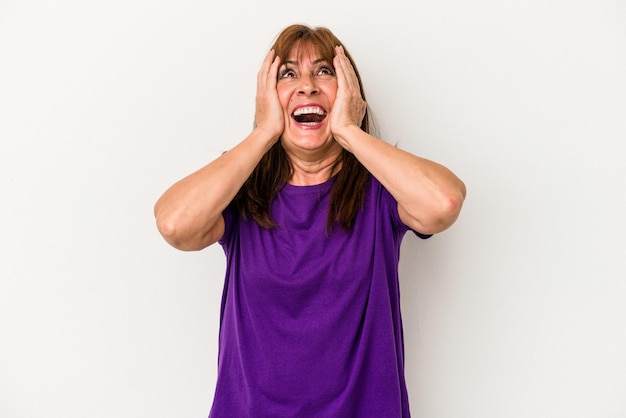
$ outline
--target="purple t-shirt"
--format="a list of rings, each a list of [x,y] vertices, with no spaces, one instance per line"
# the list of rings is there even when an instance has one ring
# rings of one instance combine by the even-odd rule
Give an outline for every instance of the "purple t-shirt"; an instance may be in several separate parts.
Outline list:
[[[285,185],[272,204],[272,218],[279,227],[268,230],[261,228],[252,220],[243,220],[230,206],[224,213],[225,233],[220,242],[225,252],[227,264],[221,311],[217,384],[210,418],[267,417],[343,417],[374,418],[410,416],[404,373],[403,339],[399,297],[398,266],[401,241],[408,229],[399,219],[396,200],[371,176],[363,209],[359,212],[353,229],[347,233],[338,225],[327,235],[326,222],[333,180],[314,186]]]

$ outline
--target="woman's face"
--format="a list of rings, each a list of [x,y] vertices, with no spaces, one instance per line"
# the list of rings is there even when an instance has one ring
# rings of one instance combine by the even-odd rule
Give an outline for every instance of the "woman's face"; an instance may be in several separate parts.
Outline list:
[[[284,113],[285,127],[282,137],[282,143],[287,151],[327,151],[339,145],[334,142],[330,128],[328,116],[335,101],[338,86],[334,68],[331,62],[322,59],[314,47],[300,47],[297,43],[291,50],[287,59],[281,63],[278,73],[277,91]]]

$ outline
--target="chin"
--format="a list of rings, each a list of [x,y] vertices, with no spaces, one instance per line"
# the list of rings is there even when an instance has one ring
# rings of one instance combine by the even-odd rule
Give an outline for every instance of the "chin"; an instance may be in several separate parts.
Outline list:
[[[294,135],[283,136],[281,140],[283,144],[287,149],[294,148],[309,150],[318,150],[327,148],[330,149],[335,142],[331,134],[322,135],[321,132],[310,132],[298,133]]]

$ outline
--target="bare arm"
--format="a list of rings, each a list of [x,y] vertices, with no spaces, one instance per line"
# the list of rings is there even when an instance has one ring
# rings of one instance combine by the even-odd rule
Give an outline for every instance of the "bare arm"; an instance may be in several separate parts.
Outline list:
[[[249,136],[232,149],[202,168],[179,181],[166,190],[155,204],[154,212],[158,229],[166,241],[177,249],[188,251],[203,249],[219,240],[224,232],[223,210],[227,207],[263,156],[279,138],[284,128],[282,112],[276,92],[276,77],[279,59],[274,57],[274,51],[269,51],[257,76],[256,127]]]
[[[451,226],[457,219],[465,197],[466,191],[464,183],[447,168],[435,162],[410,154],[364,132],[359,127],[365,111],[366,105],[359,92],[358,80],[350,63],[342,48],[338,48],[334,63],[338,79],[338,90],[336,102],[331,112],[331,127],[336,140],[346,149],[354,154],[359,161],[376,177],[398,202],[398,209],[401,220],[413,230],[426,234],[441,232]]]

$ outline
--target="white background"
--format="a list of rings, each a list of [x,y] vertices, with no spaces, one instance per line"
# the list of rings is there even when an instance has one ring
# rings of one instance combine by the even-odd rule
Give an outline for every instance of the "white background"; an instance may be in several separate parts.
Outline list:
[[[0,417],[110,417],[114,418],[207,417],[215,383],[219,307],[225,258],[219,245],[196,253],[178,252],[163,242],[154,225],[152,206],[166,187],[243,139],[252,127],[256,71],[277,33],[288,24],[299,22],[327,26],[341,38],[359,66],[370,104],[385,141],[448,166],[466,182],[469,197],[455,226],[425,242],[408,235],[403,244],[401,267],[408,384],[415,418],[622,418],[626,416],[626,6],[621,0],[337,1],[294,2],[270,1],[125,0],[89,1],[0,0]]]

